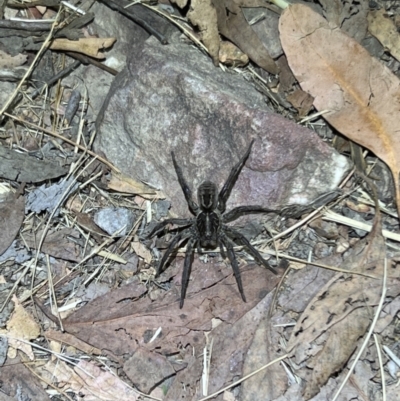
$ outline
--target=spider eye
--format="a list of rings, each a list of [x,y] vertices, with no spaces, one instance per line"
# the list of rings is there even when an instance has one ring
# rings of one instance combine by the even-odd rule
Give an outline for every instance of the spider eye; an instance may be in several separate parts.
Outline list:
[[[200,207],[204,210],[211,210],[215,209],[217,202],[217,189],[216,185],[212,182],[208,181],[205,181],[199,186],[198,191],[198,201],[200,205]]]

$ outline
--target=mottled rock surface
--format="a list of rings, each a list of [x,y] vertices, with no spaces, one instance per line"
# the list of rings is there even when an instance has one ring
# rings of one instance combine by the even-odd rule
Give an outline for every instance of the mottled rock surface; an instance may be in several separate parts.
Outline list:
[[[188,215],[187,207],[176,177],[170,154],[173,150],[189,184],[195,190],[204,179],[211,179],[221,187],[233,166],[245,152],[251,140],[256,139],[252,152],[239,178],[228,203],[228,208],[240,204],[257,204],[275,208],[288,204],[307,204],[321,194],[336,188],[349,166],[348,161],[320,139],[315,133],[294,123],[269,110],[260,94],[240,76],[223,72],[213,66],[211,61],[195,48],[177,40],[166,46],[160,44],[153,38],[149,38],[142,48],[137,48],[132,54],[126,69],[116,77],[97,121],[98,131],[96,149],[103,151],[110,160],[126,174],[146,182],[163,191],[172,201],[172,212],[178,215]]]

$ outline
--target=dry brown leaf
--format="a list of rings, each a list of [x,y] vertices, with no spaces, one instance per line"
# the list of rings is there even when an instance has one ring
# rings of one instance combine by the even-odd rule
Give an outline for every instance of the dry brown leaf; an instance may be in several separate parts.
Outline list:
[[[75,262],[80,261],[80,248],[72,241],[67,237],[72,237],[79,238],[79,232],[71,228],[65,228],[60,230],[53,230],[48,232],[45,237],[41,247],[41,251],[54,257]],[[30,247],[37,249],[44,231],[43,230],[32,234],[24,234],[25,243]]]
[[[299,115],[299,117],[304,117],[308,114],[312,107],[314,99],[311,95],[307,93],[300,89],[296,89],[295,91],[289,94],[286,98],[286,100],[290,102],[294,108],[295,107],[298,111]]]
[[[217,25],[217,14],[211,0],[191,0],[190,8],[187,14],[187,16],[193,25],[197,26],[200,32],[202,42],[203,42],[213,60],[214,65],[218,66],[219,60],[219,54],[220,40]]]
[[[131,246],[133,251],[140,257],[148,264],[150,264],[152,257],[151,253],[148,249],[148,248],[138,241],[132,241]]]
[[[135,180],[123,174],[112,172],[111,178],[108,184],[108,188],[114,190],[114,191],[139,195],[146,199],[153,199],[155,198],[160,199],[164,199],[165,195],[160,191],[158,191],[141,182]]]
[[[331,112],[323,115],[326,120],[344,135],[372,151],[389,166],[394,177],[398,211],[400,211],[400,143],[398,131],[398,119],[400,108],[400,81],[389,69],[374,58],[361,45],[341,31],[338,27],[332,26],[322,17],[308,7],[301,4],[296,4],[288,7],[283,13],[280,19],[281,42],[291,68],[303,89],[314,97],[314,106],[320,111],[327,109]]]
[[[63,361],[50,361],[45,365],[45,369],[52,374],[63,387],[71,389],[74,393],[84,397],[85,401],[135,401],[139,398],[139,393],[130,387],[116,376],[110,372],[102,370],[93,363],[81,360],[73,370]]]
[[[27,58],[27,56],[25,55],[19,54],[15,56],[14,57],[1,50],[0,51],[0,69],[11,69],[22,65],[26,62]]]
[[[54,40],[51,44],[50,49],[54,50],[58,50],[75,52],[82,53],[88,56],[98,59],[105,59],[106,56],[100,51],[110,47],[116,42],[116,38],[81,38],[75,41],[60,38]]]
[[[287,350],[293,353],[297,365],[304,367],[296,373],[307,381],[304,391],[305,400],[313,397],[328,380],[330,376],[342,369],[356,348],[358,339],[363,337],[371,321],[374,306],[378,304],[381,296],[382,286],[382,281],[372,279],[357,275],[344,275],[339,273],[334,276],[316,295],[306,308],[296,324],[288,343]],[[378,277],[383,277],[385,252],[385,243],[382,235],[380,218],[377,218],[371,233],[354,247],[352,254],[343,264],[351,271],[358,270],[371,272]],[[400,269],[392,268],[390,272],[390,277],[387,284],[389,297],[396,297],[400,292]]]
[[[22,195],[18,199],[14,199],[5,201],[0,203],[0,225],[1,229],[0,234],[0,255],[2,255],[10,246],[17,235],[22,224],[25,214],[25,199]]]
[[[368,28],[369,32],[377,38],[381,42],[384,47],[388,49],[395,58],[400,61],[400,36],[397,28],[395,24],[391,18],[387,15],[385,9],[370,11],[368,14]]]
[[[246,2],[238,0],[211,0],[217,12],[218,24],[218,29],[221,34],[235,44],[255,62],[259,66],[272,74],[277,74],[279,70],[275,62],[270,55],[262,42],[248,23],[240,7],[241,5],[246,6]]]
[[[22,351],[32,360],[34,360],[34,356],[32,348],[29,344],[17,340],[20,339],[29,341],[37,338],[40,334],[40,327],[28,312],[27,312],[14,295],[12,300],[15,304],[15,308],[12,316],[7,324],[6,330],[0,330],[0,334],[8,337],[8,341],[9,347],[7,355],[10,358],[16,358],[18,349]]]
[[[248,56],[242,52],[239,48],[232,43],[227,41],[221,41],[219,51],[219,60],[220,62],[230,66],[239,67],[244,66],[248,64],[249,60]]]

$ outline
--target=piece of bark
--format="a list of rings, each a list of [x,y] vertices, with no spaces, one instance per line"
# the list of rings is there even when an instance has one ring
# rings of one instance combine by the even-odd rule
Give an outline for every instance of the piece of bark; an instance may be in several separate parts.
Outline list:
[[[48,254],[53,257],[76,262],[80,261],[79,247],[73,242],[68,240],[67,236],[75,236],[79,235],[75,230],[68,228],[56,231],[47,233],[40,250],[44,253]],[[27,245],[37,250],[43,232],[41,231],[33,235],[25,235],[24,238]]]
[[[59,165],[45,160],[41,161],[33,157],[25,155],[3,147],[0,147],[0,177],[14,181],[30,183],[35,183],[50,179],[56,178],[67,174],[69,168],[59,166]]]
[[[0,236],[0,255],[2,255],[9,247],[12,243],[18,233],[23,221],[25,213],[25,198],[21,196],[17,200],[13,199],[0,203],[0,225],[1,229]]]

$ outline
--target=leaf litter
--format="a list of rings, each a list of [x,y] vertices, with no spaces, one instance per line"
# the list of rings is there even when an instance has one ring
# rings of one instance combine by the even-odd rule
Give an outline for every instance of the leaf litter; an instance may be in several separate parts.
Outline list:
[[[279,27],[282,45],[285,51],[290,67],[303,89],[314,97],[314,105],[319,111],[328,110],[324,115],[325,119],[342,134],[370,150],[388,165],[392,173],[395,184],[397,207],[400,215],[400,143],[397,130],[397,119],[400,109],[400,81],[386,66],[370,55],[366,49],[335,26],[330,24],[321,16],[305,5],[296,4],[287,8],[282,14]],[[307,60],[313,60],[312,64]]]
[[[140,395],[111,373],[112,369],[124,371],[125,379],[147,393],[169,389],[165,400],[187,399],[193,400],[229,385],[267,362],[281,357],[286,348],[283,340],[289,340],[288,348],[293,355],[285,369],[276,364],[218,397],[232,400],[274,399],[283,395],[292,399],[299,399],[301,390],[306,398],[320,390],[319,399],[329,399],[343,375],[347,361],[352,359],[357,342],[369,326],[378,301],[381,281],[352,274],[338,274],[308,265],[288,274],[276,299],[276,310],[270,315],[275,306],[271,292],[280,279],[248,261],[242,265],[244,288],[248,301],[245,305],[238,295],[235,281],[230,268],[213,255],[196,256],[186,304],[182,311],[178,308],[182,263],[181,255],[155,282],[152,257],[167,244],[141,242],[135,232],[142,229],[152,207],[145,199],[152,200],[155,211],[162,193],[129,177],[88,168],[80,180],[85,182],[70,195],[61,190],[61,197],[70,198],[58,210],[36,258],[36,272],[29,291],[22,278],[17,296],[27,303],[20,333],[27,332],[33,321],[30,312],[31,291],[37,294],[38,317],[51,348],[60,354],[48,352],[50,360],[44,365],[36,358],[37,370],[48,382],[57,384],[58,390],[66,396],[67,389],[88,399],[137,399]],[[228,11],[215,30],[215,19],[206,22],[200,10],[192,10],[193,25],[198,25],[205,46],[216,49],[222,29],[256,62],[267,70],[275,68],[263,46],[254,36],[239,7],[258,2],[212,2]],[[339,228],[331,239],[318,222],[295,232],[293,236],[315,232],[328,243],[346,241],[348,252],[343,259],[340,250],[323,264],[357,269],[363,259],[369,273],[379,276],[382,266],[374,261],[385,254],[382,237],[372,234],[360,241],[349,237],[350,230],[335,223]],[[42,200],[59,196],[51,190],[34,206],[35,210],[7,240],[14,253],[36,247],[44,232],[43,226],[59,201],[52,199],[46,207]],[[110,238],[94,224],[95,211],[111,206],[135,209],[134,232],[122,237]],[[393,301],[386,304],[376,326],[376,332],[384,338],[394,339],[394,323],[399,307],[397,266],[394,258],[390,265],[388,298]],[[366,358],[359,361],[352,381],[357,390],[349,386],[345,388],[346,396],[356,398],[361,391],[368,395],[368,385],[379,380],[372,362],[378,359],[371,347]],[[337,8],[339,3],[322,2],[328,19],[345,24],[351,8]],[[301,116],[309,112],[312,97],[299,90],[290,97]],[[28,167],[23,173],[32,183],[54,178],[41,167],[31,167],[40,170],[37,180]],[[50,297],[51,284],[44,265],[45,254],[54,256],[51,267],[56,297]],[[57,320],[51,315],[58,309],[48,303],[55,302],[64,317],[65,334],[54,330]],[[302,387],[287,380],[289,370],[306,379]],[[8,280],[14,281],[12,262],[5,258],[3,268]],[[285,237],[285,241],[275,240],[277,251],[285,249],[293,238]],[[39,123],[37,115],[25,110],[33,123]],[[57,176],[65,175],[69,167],[62,164]],[[36,357],[29,345],[25,350],[30,359]],[[81,174],[85,161],[74,170],[73,175]],[[294,84],[293,77],[288,77],[288,91]],[[51,189],[54,184],[47,183],[39,191]],[[357,211],[364,210],[359,202],[352,207]],[[28,193],[33,194],[38,186],[29,186]],[[285,324],[289,321],[295,328],[272,325]],[[204,36],[207,30],[213,31],[210,40]],[[135,261],[129,269],[126,262],[135,257]],[[76,148],[86,152],[86,148],[76,142]],[[58,359],[62,352],[68,362]],[[62,130],[68,130],[69,118]],[[36,334],[30,340],[41,341]],[[7,316],[10,331],[13,326]],[[84,305],[75,310],[80,301]],[[202,3],[191,2],[194,7]],[[65,138],[71,146],[75,143]],[[394,391],[391,385],[388,395]]]

